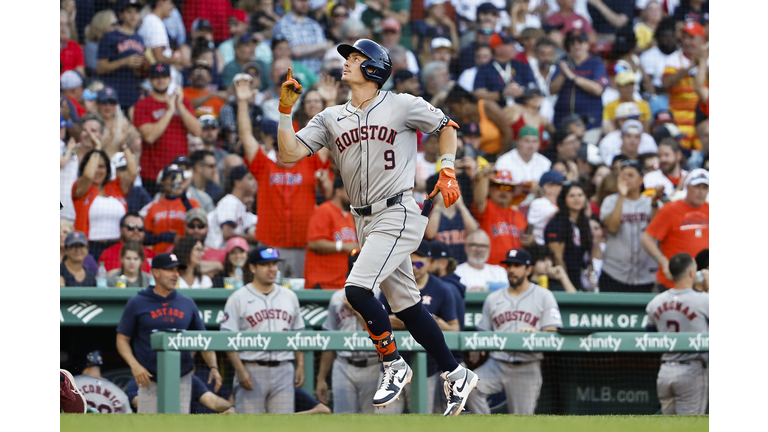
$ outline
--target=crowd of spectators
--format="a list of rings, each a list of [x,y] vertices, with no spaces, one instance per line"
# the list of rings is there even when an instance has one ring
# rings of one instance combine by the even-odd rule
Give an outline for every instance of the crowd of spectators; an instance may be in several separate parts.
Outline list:
[[[678,253],[707,254],[709,239],[708,1],[696,0],[380,0],[327,2],[314,0],[62,0],[60,26],[60,170],[61,222],[60,261],[62,286],[93,286],[104,276],[109,286],[148,286],[152,256],[172,251],[185,267],[178,280],[179,288],[232,288],[237,277],[248,283],[253,276],[243,267],[247,251],[259,243],[278,248],[285,261],[280,263],[281,277],[303,279],[306,290],[343,288],[347,257],[358,246],[347,194],[326,149],[295,164],[283,164],[276,152],[279,89],[290,67],[305,91],[293,110],[294,128],[300,131],[316,113],[349,100],[349,89],[341,80],[342,59],[335,47],[367,36],[389,49],[394,69],[383,90],[419,95],[460,124],[455,170],[463,197],[448,209],[438,196],[424,238],[444,243],[451,270],[470,291],[493,291],[509,284],[501,262],[509,249],[526,248],[533,257],[532,281],[556,291],[651,292],[671,287],[668,259]],[[419,133],[414,190],[418,203],[433,189],[440,168],[437,136]]]

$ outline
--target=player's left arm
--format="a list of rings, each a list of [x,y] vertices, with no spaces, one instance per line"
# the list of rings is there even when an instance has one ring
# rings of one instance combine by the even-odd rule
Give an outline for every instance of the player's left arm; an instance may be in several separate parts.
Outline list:
[[[432,192],[429,196],[432,197],[440,190],[446,207],[453,205],[460,196],[460,191],[454,170],[455,156],[457,148],[457,135],[456,130],[459,126],[450,119],[445,126],[437,132],[439,136],[439,146],[441,157],[441,167],[437,184]]]

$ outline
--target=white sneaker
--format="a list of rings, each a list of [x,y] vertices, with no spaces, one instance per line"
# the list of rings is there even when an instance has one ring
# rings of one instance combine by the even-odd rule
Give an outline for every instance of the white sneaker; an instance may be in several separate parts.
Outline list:
[[[384,365],[384,375],[381,383],[374,396],[373,403],[374,407],[383,407],[388,405],[398,399],[405,385],[410,383],[413,375],[412,370],[402,357],[391,362],[388,366]]]
[[[478,376],[470,370],[460,365],[454,371],[441,373],[441,377],[446,381],[444,384],[444,391],[447,398],[447,408],[443,416],[455,416],[460,414],[463,410],[469,394],[476,387],[479,380]]]

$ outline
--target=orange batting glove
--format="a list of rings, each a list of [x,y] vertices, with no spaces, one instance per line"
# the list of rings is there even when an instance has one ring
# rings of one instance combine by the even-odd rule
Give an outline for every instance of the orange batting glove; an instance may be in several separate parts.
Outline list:
[[[460,192],[454,171],[449,168],[442,168],[440,171],[438,180],[436,185],[429,197],[434,197],[439,190],[442,194],[446,208],[449,207],[457,201],[460,195]]]
[[[289,66],[286,81],[282,84],[279,105],[279,110],[281,113],[290,115],[292,111],[292,108],[302,93],[302,86],[299,82],[292,78],[292,70]]]

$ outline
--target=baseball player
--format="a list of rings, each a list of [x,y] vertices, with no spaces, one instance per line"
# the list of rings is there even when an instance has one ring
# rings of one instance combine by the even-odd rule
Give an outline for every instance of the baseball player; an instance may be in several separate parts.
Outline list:
[[[349,195],[361,251],[360,255],[345,284],[345,292],[350,305],[362,316],[384,367],[384,377],[373,399],[373,406],[383,407],[396,400],[413,375],[411,369],[398,353],[388,315],[372,291],[378,287],[385,294],[395,314],[419,343],[434,357],[443,373],[448,401],[446,416],[457,415],[463,410],[468,395],[476,385],[477,375],[458,364],[448,348],[438,325],[421,303],[409,256],[418,247],[428,221],[413,198],[416,154],[416,131],[439,134],[441,169],[438,182],[430,197],[441,191],[447,208],[458,199],[459,189],[454,171],[457,126],[441,111],[418,97],[381,91],[381,87],[391,74],[392,64],[386,49],[371,40],[360,39],[354,45],[342,44],[336,49],[345,59],[341,80],[350,86],[352,98],[345,104],[327,108],[313,118],[298,134],[292,128],[291,111],[303,88],[293,77],[290,69],[281,90],[278,136],[278,157],[285,163],[294,163],[324,148],[329,149]],[[247,90],[248,82],[239,82],[235,90]]]
[[[157,284],[141,291],[128,301],[117,328],[116,348],[129,366],[138,384],[138,413],[157,413],[157,353],[151,349],[150,337],[153,332],[174,329],[174,331],[189,330],[206,330],[199,313],[198,308],[193,300],[177,292],[176,287],[179,276],[179,268],[183,268],[175,254],[161,253],[154,257],[152,263],[152,274]],[[180,409],[180,413],[188,415],[190,407],[193,360],[190,352],[181,352]],[[218,388],[222,381],[216,365],[216,354],[212,351],[204,351],[200,353],[210,369],[209,382],[215,380]]]
[[[317,377],[316,394],[321,402],[328,403],[328,387],[326,379],[328,372],[332,370],[331,378],[333,391],[334,413],[363,413],[370,414],[374,412],[374,406],[370,403],[378,387],[378,379],[380,368],[377,354],[370,351],[326,351],[322,353]],[[346,299],[345,290],[338,290],[331,298],[328,308],[328,315],[322,327],[325,331],[365,331],[365,325]]]
[[[74,377],[75,383],[85,397],[88,405],[103,414],[114,413],[118,414],[133,413],[127,396],[121,388],[101,376],[101,371],[100,366],[103,365],[103,359],[101,351],[97,349],[87,353],[82,361],[83,367],[82,374]]]
[[[228,299],[225,305],[225,314],[219,330],[236,332],[247,331],[267,332],[301,330],[305,327],[300,311],[298,298],[294,292],[275,284],[278,271],[278,262],[282,260],[276,248],[261,246],[250,250],[248,260],[250,269],[253,274],[253,282],[234,292]],[[294,413],[294,385],[299,388],[304,382],[304,353],[299,351],[228,351],[227,355],[236,372],[234,386],[236,413],[260,414],[265,413]],[[293,359],[297,360],[297,366],[294,370]]]
[[[206,384],[204,380],[193,373],[191,383],[191,402],[189,412],[192,414],[207,414],[212,413],[231,414],[235,413],[234,405],[229,402],[232,398],[230,394],[229,400],[222,397],[217,394]],[[138,398],[137,391],[138,390],[135,379],[131,379],[126,385],[126,394],[130,401],[131,406],[136,407]]]
[[[523,249],[513,249],[508,251],[501,264],[506,266],[510,287],[492,292],[484,302],[482,319],[477,325],[478,331],[523,332],[555,331],[562,326],[560,311],[553,294],[548,290],[529,281],[528,278],[533,268],[530,254]],[[491,414],[486,397],[504,390],[506,395],[508,411],[513,414],[534,414],[542,383],[540,362],[544,356],[541,352],[494,351],[489,354],[490,359],[475,371],[480,378],[477,391],[470,396],[468,403],[469,410],[476,414]]]
[[[694,290],[693,286],[696,280],[697,266],[695,261],[687,252],[673,255],[669,262],[669,270],[675,286],[653,298],[646,308],[648,319],[647,331],[672,332],[709,332],[709,294]],[[663,414],[704,414],[708,404],[709,381],[708,366],[708,353],[664,353],[662,357],[662,362],[657,379],[657,391]]]

